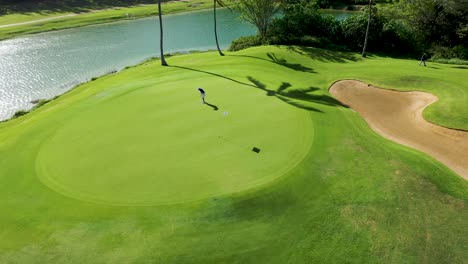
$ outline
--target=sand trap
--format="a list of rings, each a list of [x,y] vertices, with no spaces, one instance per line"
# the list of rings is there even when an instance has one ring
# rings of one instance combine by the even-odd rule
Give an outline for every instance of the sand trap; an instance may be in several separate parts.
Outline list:
[[[437,101],[437,97],[431,94],[422,92],[403,92],[381,89],[358,81],[350,80],[344,80],[334,83],[329,89],[332,94],[340,101],[360,113],[373,130],[385,137],[404,145],[409,146],[424,152],[430,155],[441,162],[466,179],[468,179],[468,132],[441,127],[428,122],[422,117],[422,113],[425,108],[433,102]]]

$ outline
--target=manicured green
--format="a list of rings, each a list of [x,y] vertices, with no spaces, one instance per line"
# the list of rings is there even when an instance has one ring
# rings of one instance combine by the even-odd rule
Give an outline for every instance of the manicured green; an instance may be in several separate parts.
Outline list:
[[[441,99],[425,112],[429,120],[448,126],[468,129],[466,69],[440,64],[418,67],[418,61],[398,60],[380,57],[361,59],[358,55],[313,49],[271,46],[254,48],[221,56],[214,52],[173,56],[166,59],[171,67],[162,67],[157,59],[84,84],[26,115],[0,124],[0,263],[425,263],[463,263],[467,258],[468,233],[467,182],[427,155],[389,141],[372,131],[358,114],[340,105],[328,92],[328,87],[338,79],[357,79],[387,88],[429,91]],[[204,87],[209,105],[201,105],[197,87]],[[260,148],[260,153],[252,152],[253,147]]]
[[[124,7],[105,10],[98,10],[86,13],[79,13],[75,15],[69,12],[60,13],[52,12],[31,13],[19,14],[12,14],[0,16],[0,26],[5,25],[24,22],[28,22],[41,19],[57,18],[45,21],[41,21],[31,24],[27,24],[8,27],[0,27],[0,40],[22,35],[55,30],[112,22],[122,20],[133,19],[157,15],[157,5],[143,5],[131,7]],[[162,5],[162,10],[163,14],[169,14],[212,8],[212,1],[204,0],[190,0],[186,1],[181,1],[166,3]]]

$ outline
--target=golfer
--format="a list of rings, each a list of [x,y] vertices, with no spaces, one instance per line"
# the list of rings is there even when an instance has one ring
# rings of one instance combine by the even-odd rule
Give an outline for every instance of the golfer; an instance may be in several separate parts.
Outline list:
[[[420,61],[419,66],[423,63],[424,66],[426,66],[426,55],[424,52],[423,54]]]
[[[206,93],[205,92],[202,88],[198,88],[198,92],[199,91],[201,95],[203,105],[205,102],[205,97]]]

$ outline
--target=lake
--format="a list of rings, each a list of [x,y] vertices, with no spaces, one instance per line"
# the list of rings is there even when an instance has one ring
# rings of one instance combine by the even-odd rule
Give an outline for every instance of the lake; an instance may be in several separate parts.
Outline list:
[[[8,40],[0,41],[0,121],[9,118],[19,109],[30,109],[33,105],[31,101],[37,99],[47,99],[63,93],[75,86],[90,79],[113,71],[117,71],[127,66],[137,64],[151,57],[159,57],[159,21],[157,17],[91,26],[32,35]],[[194,12],[163,16],[164,36],[164,53],[216,49],[213,28],[212,9]],[[239,19],[237,14],[231,12],[226,9],[221,9],[217,12],[218,24],[218,36],[221,49],[229,48],[231,41],[242,36],[253,35],[257,32],[253,26]]]

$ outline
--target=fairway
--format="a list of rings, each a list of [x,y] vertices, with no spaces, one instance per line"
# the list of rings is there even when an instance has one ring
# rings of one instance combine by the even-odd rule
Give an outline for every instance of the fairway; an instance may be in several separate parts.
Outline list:
[[[219,81],[213,76],[201,78],[201,73],[192,71],[189,78],[192,85],[176,80],[158,84],[146,82],[135,90],[131,87],[116,88],[98,93],[82,102],[86,107],[68,110],[61,114],[72,112],[72,118],[60,126],[41,146],[36,163],[39,178],[48,186],[63,194],[80,199],[111,204],[143,205],[172,203],[195,200],[212,196],[241,191],[278,178],[298,164],[308,152],[312,138],[312,123],[307,113],[285,104],[273,97],[265,97],[261,91],[245,88],[241,85],[224,80]],[[208,91],[207,104],[201,104],[196,85],[202,85]],[[261,149],[258,153],[251,151],[254,147]],[[145,78],[137,75],[134,79]]]
[[[449,65],[429,63],[427,67],[418,67],[419,61],[373,56],[364,59],[357,54],[302,47],[262,46],[220,56],[215,52],[194,53],[167,57],[168,67],[163,67],[157,58],[83,84],[23,116],[0,124],[0,263],[14,264],[19,263],[270,263],[465,263],[467,258],[468,232],[468,181],[427,153],[392,141],[375,132],[359,113],[341,103],[327,90],[338,80],[358,80],[376,87],[401,91],[418,91],[432,94],[440,100],[425,108],[421,118],[438,126],[468,130],[467,69]],[[207,104],[202,104],[198,87],[205,89]],[[389,105],[409,105],[408,100],[401,98],[401,104],[384,101]],[[397,113],[389,108],[387,116]]]

